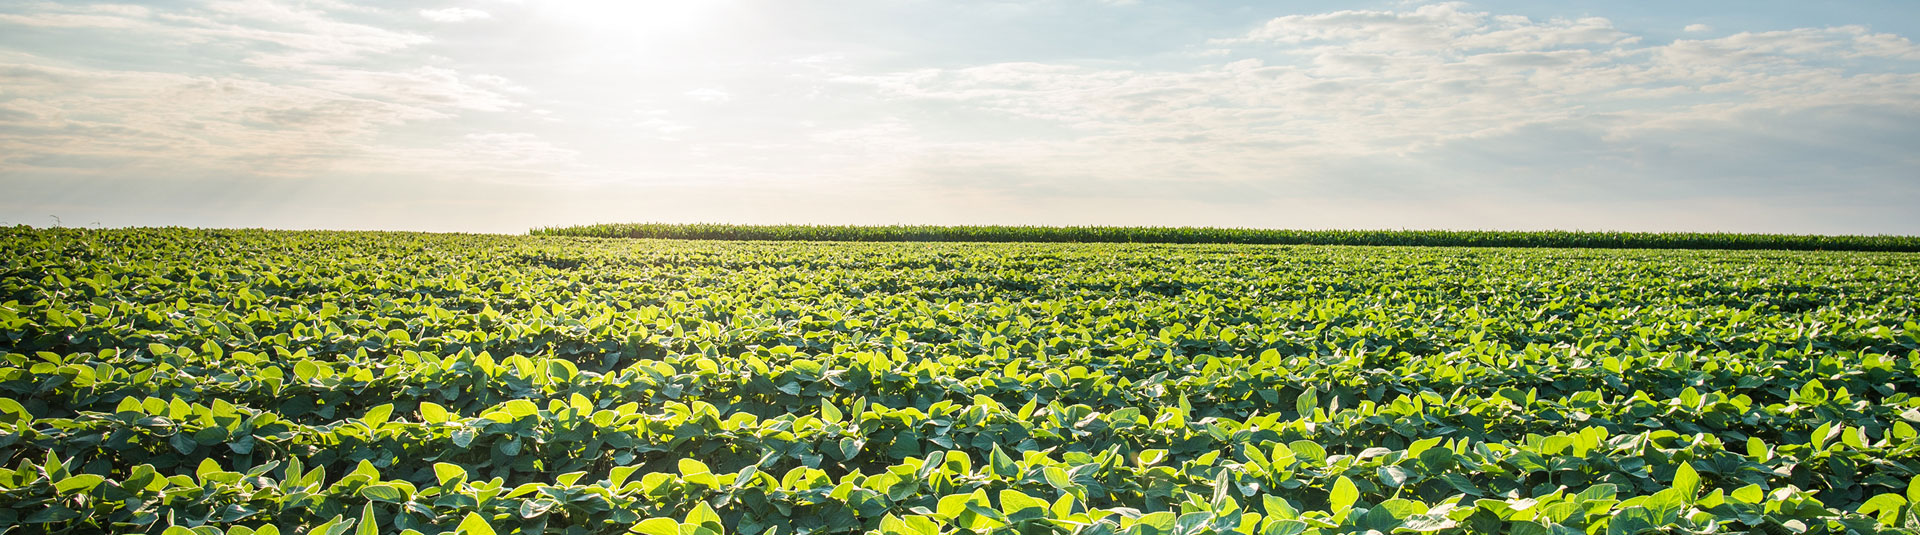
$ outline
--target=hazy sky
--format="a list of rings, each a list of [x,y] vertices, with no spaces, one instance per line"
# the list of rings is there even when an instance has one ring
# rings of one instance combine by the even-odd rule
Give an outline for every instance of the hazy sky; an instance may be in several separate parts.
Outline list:
[[[274,1],[0,2],[0,223],[43,226],[158,225],[523,232],[529,227],[594,222],[1109,224],[1322,228],[1601,229],[1920,234],[1920,45],[1920,1],[1249,2],[1049,0],[986,2],[915,0],[481,0],[458,2]]]

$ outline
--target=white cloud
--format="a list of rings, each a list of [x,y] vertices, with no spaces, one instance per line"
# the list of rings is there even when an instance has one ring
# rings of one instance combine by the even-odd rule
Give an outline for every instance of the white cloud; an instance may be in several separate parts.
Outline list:
[[[453,23],[492,18],[491,14],[485,11],[467,8],[452,7],[440,9],[424,9],[419,11],[420,15],[432,21]]]
[[[1917,57],[1907,39],[1851,26],[1733,34],[1725,37],[1651,44],[1599,17],[1539,20],[1472,11],[1459,4],[1436,4],[1405,10],[1351,11],[1274,18],[1246,35],[1213,40],[1253,57],[1189,70],[1133,70],[1075,65],[1009,63],[840,78],[884,97],[1054,125],[1067,129],[1031,129],[1003,142],[942,145],[937,135],[927,141],[928,167],[953,176],[1017,172],[1033,178],[1019,184],[1082,183],[1108,189],[1122,177],[1231,184],[1314,182],[1328,177],[1385,176],[1358,162],[1389,160],[1419,161],[1443,150],[1499,150],[1467,141],[1506,138],[1533,128],[1590,133],[1593,153],[1571,158],[1543,147],[1537,155],[1601,166],[1650,161],[1645,154],[1674,131],[1729,134],[1770,128],[1768,121],[1821,108],[1920,110],[1920,74],[1911,69],[1846,63],[1854,59],[1901,60]],[[1740,151],[1698,146],[1689,154],[1708,159]]]
[[[87,67],[40,55],[0,52],[0,69],[7,71],[9,106],[32,115],[0,114],[16,134],[0,139],[0,170],[45,169],[86,170],[76,162],[112,161],[124,172],[130,169],[307,176],[361,166],[393,148],[386,136],[406,125],[451,120],[467,113],[518,110],[524,106],[510,95],[528,92],[504,77],[469,74],[439,66],[384,67],[429,38],[361,22],[347,22],[327,9],[340,9],[362,17],[382,14],[335,3],[292,5],[261,0],[222,1],[175,9],[106,5],[35,4],[17,13],[0,15],[0,31],[10,24],[56,27],[71,31],[111,32],[108,36],[183,48],[181,52],[215,65],[220,74],[202,75]]]
[[[1706,24],[1695,23],[1687,25],[1683,28],[1683,31],[1691,33],[1701,33],[1713,31],[1713,27]]]
[[[728,92],[722,89],[714,88],[700,88],[685,92],[684,96],[696,101],[706,103],[723,103],[732,100],[732,95]]]
[[[281,86],[247,79],[169,74],[72,69],[15,63],[0,66],[11,75],[9,89],[18,103],[33,111],[34,117],[8,125],[21,134],[0,140],[0,151],[23,158],[8,158],[8,167],[30,156],[57,161],[100,159],[116,161],[133,168],[197,167],[246,171],[270,175],[303,174],[325,169],[331,162],[360,152],[355,141],[363,141],[389,126],[447,116],[440,110],[364,98],[322,89]]]
[[[516,87],[498,77],[465,76],[454,70],[436,67],[422,67],[404,71],[376,71],[315,67],[315,73],[323,75],[308,85],[314,87],[432,109],[458,109],[482,111],[500,111],[521,107],[519,103],[504,95],[499,89]]]

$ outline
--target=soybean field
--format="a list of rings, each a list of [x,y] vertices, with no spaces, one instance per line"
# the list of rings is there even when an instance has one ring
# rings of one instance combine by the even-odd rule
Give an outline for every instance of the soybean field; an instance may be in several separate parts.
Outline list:
[[[252,534],[505,533],[696,535],[952,534],[1201,535],[1389,534],[1908,533],[1920,528],[1920,375],[1920,255],[1899,252],[1351,246],[1238,244],[758,242],[394,233],[0,227],[0,533]]]

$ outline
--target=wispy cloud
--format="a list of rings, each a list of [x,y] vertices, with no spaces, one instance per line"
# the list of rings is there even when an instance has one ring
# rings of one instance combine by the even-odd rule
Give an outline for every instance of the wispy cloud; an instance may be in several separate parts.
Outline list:
[[[1627,181],[1659,180],[1684,161],[1725,162],[1721,176],[1775,175],[1764,169],[1737,169],[1750,154],[1738,146],[1706,146],[1674,134],[1750,137],[1755,132],[1793,131],[1787,123],[1826,113],[1911,115],[1920,105],[1920,76],[1909,63],[1889,68],[1878,61],[1908,61],[1916,49],[1907,39],[1854,26],[1736,34],[1718,38],[1652,43],[1599,17],[1539,20],[1474,11],[1455,3],[1400,10],[1352,11],[1273,18],[1248,34],[1215,39],[1214,46],[1231,46],[1239,59],[1188,70],[1134,70],[1070,65],[1015,63],[842,77],[841,82],[867,86],[886,98],[937,103],[1060,125],[1068,130],[963,149],[979,151],[952,159],[1080,178],[1090,192],[1131,177],[1269,183],[1277,190],[1293,191],[1304,182],[1368,183],[1354,176],[1381,176],[1356,163],[1390,157],[1412,164],[1452,161],[1431,169],[1469,169],[1482,178],[1522,173],[1579,175],[1574,165],[1609,165]],[[1378,186],[1425,190],[1443,180],[1407,174]],[[1501,145],[1545,132],[1571,134],[1567,144]],[[1905,151],[1882,146],[1871,162],[1912,162]],[[1887,134],[1914,139],[1920,126],[1889,124]],[[1588,180],[1578,194],[1620,185]],[[1014,160],[1037,144],[1047,147],[1030,161]],[[1460,153],[1487,155],[1476,162],[1451,157]]]
[[[490,13],[475,9],[454,7],[439,9],[424,9],[419,11],[420,15],[432,21],[453,23],[492,18]]]
[[[12,134],[0,139],[0,172],[42,171],[143,173],[189,171],[295,177],[357,169],[391,170],[392,132],[411,124],[446,121],[471,112],[499,112],[523,107],[512,95],[526,90],[501,76],[465,73],[445,67],[396,65],[393,59],[432,40],[422,35],[346,19],[390,14],[346,4],[333,5],[339,12],[260,0],[213,1],[172,11],[139,6],[34,4],[19,12],[0,14],[0,24],[70,31],[106,31],[168,46],[181,46],[183,55],[199,50],[238,50],[237,63],[224,65],[213,75],[83,66],[47,56],[17,52],[0,54],[0,69],[8,73],[8,113],[0,113],[0,128]],[[86,161],[116,161],[115,167],[74,165]],[[449,14],[472,18],[471,10],[454,9]]]

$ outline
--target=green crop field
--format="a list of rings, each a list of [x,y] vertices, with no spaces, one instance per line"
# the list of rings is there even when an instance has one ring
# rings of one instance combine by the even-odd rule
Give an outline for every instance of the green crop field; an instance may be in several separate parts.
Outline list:
[[[1667,232],[1490,231],[1416,230],[1302,230],[1188,227],[1014,226],[938,226],[916,225],[869,226],[686,224],[639,223],[537,228],[530,231],[533,235],[704,240],[832,241],[869,242],[1031,242],[1419,246],[1635,248],[1676,249],[1740,249],[1920,252],[1920,237],[1887,235],[1851,236]]]
[[[1919,426],[1920,254],[1883,252],[1226,245],[742,242],[329,232],[34,229],[0,228],[0,533],[639,533],[661,535],[1050,533],[1147,535],[1353,533],[1897,533],[1920,529]]]

